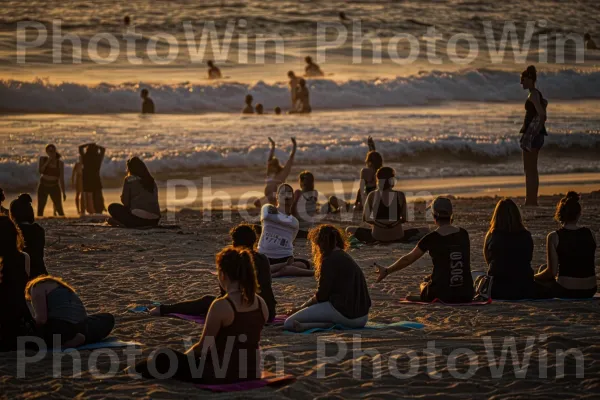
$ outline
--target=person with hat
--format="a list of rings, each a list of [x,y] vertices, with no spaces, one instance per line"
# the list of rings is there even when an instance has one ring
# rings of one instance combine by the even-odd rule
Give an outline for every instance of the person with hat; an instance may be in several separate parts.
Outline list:
[[[451,200],[444,197],[438,197],[432,203],[431,210],[437,229],[424,236],[413,250],[402,257],[389,267],[385,268],[374,263],[378,276],[376,282],[380,282],[389,275],[408,267],[421,258],[426,253],[430,254],[433,264],[433,272],[420,284],[420,301],[430,302],[437,299],[447,303],[460,303],[473,301],[474,290],[470,267],[470,241],[468,233],[465,229],[453,226],[453,210]]]

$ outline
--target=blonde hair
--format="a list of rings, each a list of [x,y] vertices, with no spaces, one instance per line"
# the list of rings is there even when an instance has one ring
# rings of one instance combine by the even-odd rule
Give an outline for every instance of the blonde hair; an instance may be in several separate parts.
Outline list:
[[[49,275],[43,275],[36,278],[28,282],[25,289],[25,299],[31,302],[31,291],[35,285],[47,282],[53,282],[61,286],[66,288],[72,292],[72,293],[76,293],[75,289],[63,280],[61,278]]]
[[[315,278],[319,281],[323,259],[328,255],[336,248],[345,250],[349,247],[348,236],[340,229],[332,225],[326,224],[328,225],[321,225],[314,228],[308,233],[308,238],[311,243],[314,267],[315,269]]]

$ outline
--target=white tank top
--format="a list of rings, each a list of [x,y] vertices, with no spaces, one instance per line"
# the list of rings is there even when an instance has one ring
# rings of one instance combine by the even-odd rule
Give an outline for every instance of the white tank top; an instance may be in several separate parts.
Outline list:
[[[262,231],[258,246],[258,252],[265,255],[269,258],[281,258],[293,256],[293,242],[299,230],[299,221],[293,216],[280,213],[276,207],[272,205],[264,205],[261,210],[261,219]]]

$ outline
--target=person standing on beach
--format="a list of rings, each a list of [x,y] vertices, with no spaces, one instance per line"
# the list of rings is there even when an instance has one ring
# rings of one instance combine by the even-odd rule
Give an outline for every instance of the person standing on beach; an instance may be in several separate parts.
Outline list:
[[[142,105],[142,114],[154,114],[155,112],[155,108],[153,100],[149,97],[149,92],[146,88],[141,91]]]
[[[43,216],[48,197],[49,195],[56,211],[59,216],[64,216],[63,206],[62,202],[66,199],[66,193],[64,179],[64,163],[61,159],[61,155],[57,151],[55,145],[51,144],[46,146],[46,152],[47,156],[40,157],[39,164],[39,172],[41,175],[37,193],[38,197],[38,209],[37,214],[39,218]]]
[[[83,214],[86,210],[89,214],[102,213],[105,209],[102,191],[102,184],[100,176],[100,171],[106,150],[105,148],[94,143],[79,145],[79,153],[82,159],[83,169],[82,175],[84,203],[85,207],[81,211]]]
[[[305,69],[305,76],[308,77],[322,77],[325,75],[317,64],[313,62],[312,58],[308,55],[305,59],[306,64]]]
[[[245,96],[245,105],[242,111],[242,114],[254,114],[254,108],[252,105],[253,100],[253,96],[249,94]]]
[[[521,84],[524,89],[529,91],[528,97],[525,103],[525,108],[526,112],[523,125],[520,131],[522,135],[520,140],[523,151],[523,159],[526,182],[526,200],[525,205],[530,206],[538,206],[538,200],[539,181],[538,164],[538,160],[539,152],[543,146],[547,132],[545,126],[547,117],[546,113],[547,101],[536,87],[537,73],[535,66],[529,66],[521,75]]]
[[[296,109],[297,95],[299,78],[297,77],[293,71],[288,71],[289,85],[291,97],[292,107],[292,109]]]
[[[207,63],[208,68],[209,66],[208,73],[208,79],[221,79],[222,75],[220,69],[213,64],[215,63],[211,60],[210,59]]]

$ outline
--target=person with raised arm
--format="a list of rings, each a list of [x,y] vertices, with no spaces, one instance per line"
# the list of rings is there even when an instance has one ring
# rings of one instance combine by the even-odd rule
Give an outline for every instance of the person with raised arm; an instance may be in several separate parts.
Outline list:
[[[267,162],[266,184],[264,193],[266,202],[270,204],[275,204],[276,200],[276,195],[278,187],[286,181],[289,175],[294,162],[294,160],[297,148],[297,143],[295,137],[290,138],[293,146],[288,159],[282,167],[278,158],[274,155],[276,144],[274,140],[269,137],[268,139],[270,143],[270,150]]]

